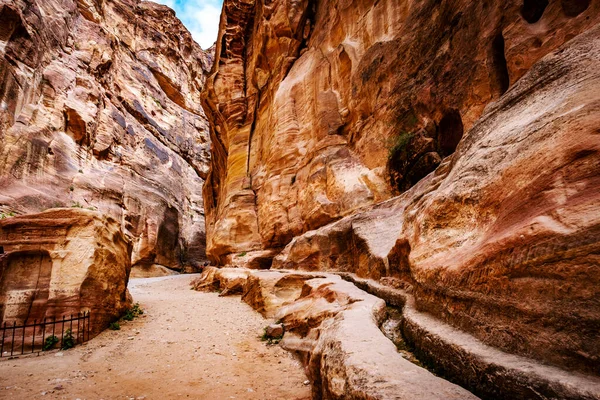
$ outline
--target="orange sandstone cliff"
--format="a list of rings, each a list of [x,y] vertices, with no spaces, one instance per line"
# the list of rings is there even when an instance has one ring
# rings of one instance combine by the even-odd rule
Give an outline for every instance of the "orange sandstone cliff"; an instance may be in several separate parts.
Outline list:
[[[35,213],[54,207],[92,208],[117,220],[133,246],[131,263],[135,266],[162,265],[176,270],[204,262],[204,214],[201,191],[208,169],[210,147],[207,122],[200,104],[200,93],[212,61],[212,51],[202,51],[169,7],[138,0],[0,0],[0,213],[4,215]]]
[[[600,350],[600,142],[597,129],[600,106],[600,3],[591,0],[519,1],[278,1],[225,0],[212,71],[206,82],[201,101],[211,126],[212,160],[204,190],[208,258],[220,265],[347,272],[404,288],[414,295],[416,308],[470,334],[488,345],[568,370],[597,375]]]

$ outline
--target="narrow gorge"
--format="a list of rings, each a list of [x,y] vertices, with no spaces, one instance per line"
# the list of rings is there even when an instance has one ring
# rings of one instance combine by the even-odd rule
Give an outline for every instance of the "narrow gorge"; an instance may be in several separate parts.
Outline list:
[[[341,0],[224,0],[215,45],[203,51],[169,7],[139,0],[0,0],[0,322],[20,323],[68,312],[92,311],[96,335],[132,306],[127,286],[130,277],[202,272],[190,279],[195,290],[239,297],[263,317],[265,326],[283,332],[268,338],[297,358],[315,399],[600,399],[600,2],[596,0],[379,0],[356,2]],[[306,394],[292,385],[286,393],[232,391],[235,398],[289,398]],[[184,303],[219,310],[219,302],[195,291]],[[217,393],[196,391],[196,398],[219,398]]]

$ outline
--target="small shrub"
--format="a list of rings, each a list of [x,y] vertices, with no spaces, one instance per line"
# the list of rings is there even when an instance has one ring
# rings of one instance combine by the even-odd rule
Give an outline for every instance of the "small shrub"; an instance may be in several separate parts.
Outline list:
[[[268,335],[267,334],[267,330],[266,326],[263,330],[263,333],[260,337],[261,341],[268,341],[270,339]]]
[[[82,205],[78,202],[74,203],[70,206],[73,208],[84,208],[83,205]]]
[[[112,322],[109,327],[112,330],[120,330],[121,328],[120,329],[120,324],[117,322]]]
[[[53,349],[55,345],[59,342],[59,339],[55,336],[53,335],[46,338],[43,345],[43,351],[47,351]]]
[[[0,213],[0,219],[5,219],[10,217],[14,217],[15,215],[15,213],[11,212],[7,212],[9,213]]]
[[[128,309],[124,316],[123,315],[123,319],[127,321],[131,321],[144,313],[143,309],[140,307],[139,303],[135,303],[132,308]]]
[[[239,254],[238,253],[238,257],[243,257],[247,255],[247,252],[243,251],[245,252],[243,252]]]
[[[67,329],[63,337],[61,348],[63,350],[67,350],[74,347],[75,345],[75,339],[72,334],[71,329]]]
[[[81,169],[79,169],[78,172],[82,174],[83,174],[83,170]]]
[[[70,192],[74,191],[74,186],[70,186],[69,189],[69,191],[72,191]]]
[[[132,311],[136,317],[143,314],[144,312],[139,303],[135,303],[133,307],[132,306]]]

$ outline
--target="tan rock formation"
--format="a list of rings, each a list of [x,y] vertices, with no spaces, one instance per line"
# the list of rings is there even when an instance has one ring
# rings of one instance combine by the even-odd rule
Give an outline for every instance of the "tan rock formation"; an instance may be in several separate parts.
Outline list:
[[[141,266],[162,265],[178,269],[204,260],[204,214],[201,191],[207,173],[210,147],[205,116],[200,106],[200,91],[212,62],[212,52],[201,49],[169,8],[150,2],[135,0],[0,0],[0,212],[33,213],[57,206],[95,208],[119,221],[133,244],[132,264]]]
[[[253,1],[225,0],[213,71],[203,96],[203,105],[213,127],[213,162],[205,192],[209,257],[222,265],[231,262],[229,254],[282,248],[295,236],[324,225],[407,189],[436,168],[443,158],[453,153],[464,132],[472,128],[487,104],[503,95],[536,61],[600,21],[600,4],[588,1],[507,1],[483,2],[383,1],[349,2],[345,1],[297,2],[283,0],[265,4]]]
[[[600,26],[596,26],[539,62],[498,101],[490,106],[461,143],[453,157],[446,159],[436,171],[404,194],[364,212],[295,238],[275,260],[274,267],[346,271],[372,278],[393,277],[403,286],[413,288],[417,307],[473,334],[484,342],[508,351],[536,358],[552,364],[597,375],[600,350],[600,275],[598,271],[600,239],[600,143],[598,139],[597,118],[600,107]]]
[[[212,74],[207,81],[202,101],[212,126],[213,160],[204,192],[207,210],[207,251],[212,260],[224,265],[238,258],[279,252],[271,265],[276,268],[350,272],[412,291],[416,307],[494,347],[571,371],[600,375],[600,274],[598,270],[600,200],[598,118],[600,99],[600,3],[587,1],[456,1],[290,2],[283,0],[267,4],[226,0]]]
[[[475,396],[451,383],[433,375],[416,361],[415,354],[432,367],[483,398],[533,399],[568,398],[600,399],[600,380],[569,373],[554,367],[545,366],[522,357],[508,354],[485,345],[470,335],[452,328],[443,322],[415,308],[413,296],[405,291],[391,288],[347,274],[343,278],[329,273],[312,273],[293,271],[255,271],[239,268],[218,268],[209,267],[195,284],[195,288],[206,288],[227,291],[234,281],[244,301],[268,318],[280,321],[284,327],[283,347],[298,354],[303,362],[313,386],[313,398],[332,399],[450,399],[454,398],[469,399]],[[393,322],[409,341],[410,347],[399,337],[384,336],[385,326]],[[269,326],[264,331],[268,336]],[[411,347],[414,354],[406,350]]]
[[[396,351],[393,344],[378,330],[377,322],[385,317],[385,302],[360,290],[336,276],[316,276],[309,274],[289,274],[267,271],[256,272],[240,269],[222,269],[208,268],[200,279],[206,286],[229,287],[233,275],[238,279],[244,272],[243,299],[265,316],[281,319],[286,329],[283,347],[301,354],[309,376],[313,384],[313,397],[327,399],[393,398],[398,399],[477,399],[474,395],[459,387],[438,377],[402,358]]]
[[[46,317],[57,317],[90,311],[92,334],[98,333],[107,327],[109,322],[119,317],[131,303],[127,290],[130,268],[131,244],[121,231],[119,222],[94,211],[74,209],[54,209],[38,214],[16,217],[0,220],[0,247],[4,253],[0,257],[0,321],[33,322],[35,318],[39,321]]]

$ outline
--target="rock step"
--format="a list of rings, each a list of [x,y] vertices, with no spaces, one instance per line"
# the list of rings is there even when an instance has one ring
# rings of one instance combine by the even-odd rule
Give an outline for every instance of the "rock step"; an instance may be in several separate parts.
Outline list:
[[[403,290],[382,285],[372,280],[359,278],[353,274],[340,273],[343,279],[353,283],[361,289],[382,299],[389,305],[402,309],[402,321],[400,327],[403,338],[412,348],[419,361],[437,373],[484,398],[531,399],[600,399],[600,379],[546,365],[524,357],[506,353],[485,344],[471,335],[454,328],[438,319],[416,309],[413,296]]]
[[[281,321],[285,327],[285,335],[280,345],[300,356],[312,384],[313,398],[334,399],[477,399],[475,395],[455,384],[436,376],[427,370],[416,365],[402,356],[391,341],[384,336],[378,326],[386,319],[387,311],[385,301],[356,287],[353,283],[345,281],[338,275],[280,271],[261,271],[225,268],[221,269],[208,268],[194,287],[212,290],[217,289],[227,293],[241,292],[231,288],[240,288],[240,280],[245,280],[241,290],[243,300],[267,317]]]

